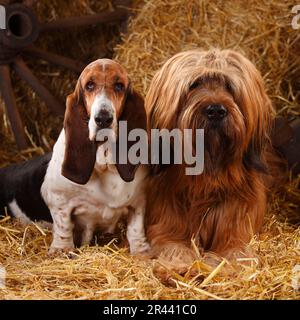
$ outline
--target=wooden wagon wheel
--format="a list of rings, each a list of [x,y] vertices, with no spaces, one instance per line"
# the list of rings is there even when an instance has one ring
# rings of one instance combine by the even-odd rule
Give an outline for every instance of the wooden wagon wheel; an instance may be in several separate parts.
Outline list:
[[[13,0],[0,0],[0,4],[4,5],[6,13],[6,29],[0,31],[0,89],[5,105],[6,110],[17,145],[19,149],[24,149],[28,147],[28,142],[24,130],[21,118],[17,106],[12,87],[10,73],[10,67],[14,70],[18,76],[27,82],[38,95],[42,98],[53,113],[60,116],[64,111],[64,107],[34,75],[26,64],[23,59],[23,55],[41,58],[51,63],[65,67],[78,73],[83,69],[83,64],[78,61],[42,50],[34,46],[35,41],[45,32],[57,31],[62,32],[74,27],[82,27],[102,23],[127,20],[128,14],[127,8],[131,1],[116,1],[116,5],[122,5],[113,12],[109,11],[87,16],[74,17],[53,21],[46,23],[39,23],[37,18],[32,8],[35,0],[24,0],[20,3]]]

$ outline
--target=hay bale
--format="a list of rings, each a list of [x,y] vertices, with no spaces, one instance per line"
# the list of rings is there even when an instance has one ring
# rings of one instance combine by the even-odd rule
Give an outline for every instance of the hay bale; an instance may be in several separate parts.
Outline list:
[[[123,36],[123,43],[116,48],[116,57],[127,69],[135,85],[145,94],[154,74],[165,61],[176,53],[187,49],[198,48],[208,49],[213,47],[230,48],[241,51],[252,61],[263,74],[269,93],[276,108],[280,114],[300,114],[300,32],[292,28],[291,23],[293,16],[291,10],[295,3],[290,0],[269,0],[262,2],[258,0],[240,1],[224,1],[220,0],[204,1],[193,0],[189,1],[175,0],[170,1],[160,0],[149,0],[138,11],[137,16],[132,20],[127,34]]]

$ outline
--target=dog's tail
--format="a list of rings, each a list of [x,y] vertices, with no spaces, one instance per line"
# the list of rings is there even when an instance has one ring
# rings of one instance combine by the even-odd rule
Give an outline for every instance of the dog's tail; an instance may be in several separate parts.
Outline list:
[[[275,119],[275,124],[272,136],[272,144],[275,149],[283,159],[287,162],[288,168],[296,177],[300,172],[300,117],[292,118],[287,118],[279,117]]]
[[[0,169],[0,216],[5,215],[3,214],[7,211],[5,209],[7,205],[6,200],[7,199],[6,195],[6,191],[5,184],[6,186],[5,179],[5,173],[6,169],[5,168],[1,168],[3,169]]]

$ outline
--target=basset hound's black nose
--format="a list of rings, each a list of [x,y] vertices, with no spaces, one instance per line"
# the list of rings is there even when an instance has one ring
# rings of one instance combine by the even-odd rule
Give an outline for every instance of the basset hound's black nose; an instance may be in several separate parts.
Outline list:
[[[113,121],[113,116],[109,111],[105,110],[100,110],[100,112],[94,117],[95,122],[99,128],[106,128],[110,127]]]

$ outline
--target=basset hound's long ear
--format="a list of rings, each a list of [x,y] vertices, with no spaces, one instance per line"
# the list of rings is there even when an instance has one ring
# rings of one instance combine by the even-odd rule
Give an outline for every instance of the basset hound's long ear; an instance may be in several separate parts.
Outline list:
[[[96,156],[96,144],[89,140],[88,119],[88,115],[85,106],[82,90],[80,86],[80,82],[79,79],[75,91],[67,97],[65,116],[64,120],[65,140],[65,150],[64,159],[61,172],[63,176],[72,181],[79,184],[86,184],[91,176],[95,164]]]
[[[126,99],[121,116],[120,115],[119,121],[127,121],[127,125],[128,135],[131,130],[136,129],[144,129],[146,132],[147,125],[146,112],[144,106],[144,101],[143,97],[130,87],[128,91]],[[129,182],[133,180],[135,176],[135,173],[139,165],[130,164],[127,156],[127,164],[119,164],[119,138],[117,142],[116,155],[116,167],[121,177],[124,181]],[[128,157],[128,152],[131,147],[136,142],[127,141],[127,155]]]

